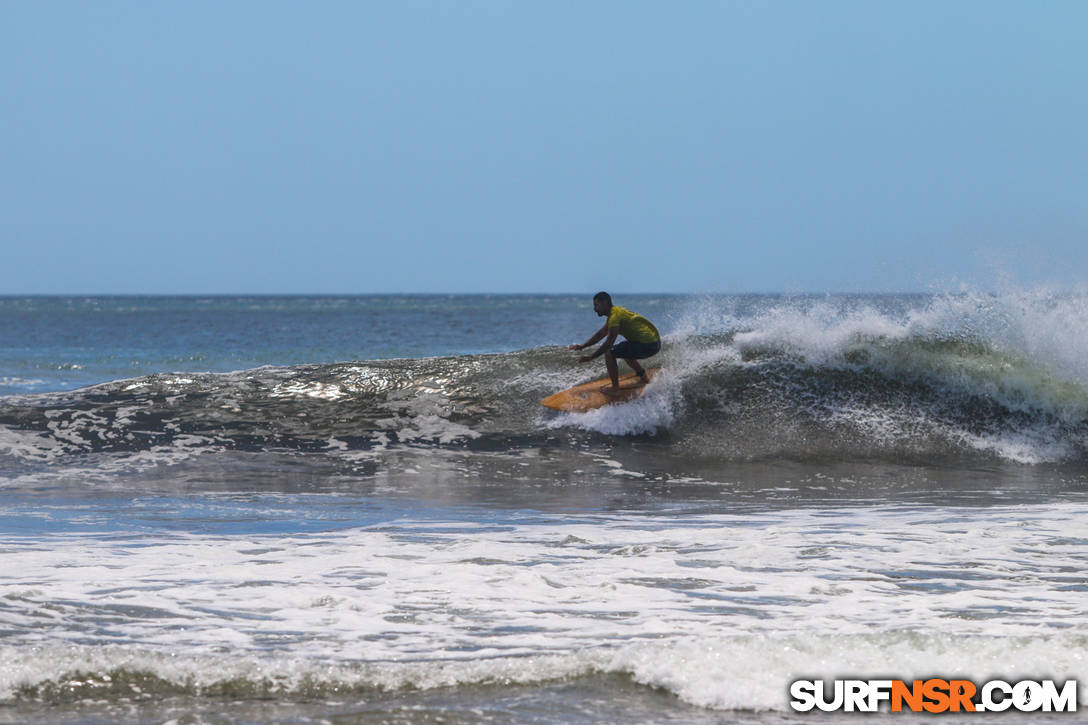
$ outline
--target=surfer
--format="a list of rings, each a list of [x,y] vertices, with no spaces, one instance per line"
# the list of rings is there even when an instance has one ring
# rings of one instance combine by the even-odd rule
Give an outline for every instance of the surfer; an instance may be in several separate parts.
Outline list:
[[[583,364],[604,354],[611,385],[602,387],[601,392],[612,395],[619,391],[617,358],[624,360],[638,376],[642,385],[648,382],[648,375],[637,360],[651,357],[659,352],[661,345],[658,330],[650,321],[626,308],[613,304],[609,293],[601,291],[593,297],[593,308],[597,315],[608,318],[606,322],[586,343],[570,345],[567,349],[578,350],[587,348],[605,337],[605,342],[592,354],[579,357],[578,362]],[[617,336],[622,334],[625,341],[615,344]]]

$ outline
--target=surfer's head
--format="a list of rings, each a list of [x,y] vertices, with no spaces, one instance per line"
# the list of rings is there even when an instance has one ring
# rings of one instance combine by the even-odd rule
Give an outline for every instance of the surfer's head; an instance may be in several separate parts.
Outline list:
[[[593,299],[593,307],[595,312],[600,316],[607,316],[612,307],[612,301],[610,296],[607,292],[601,291],[596,294]]]

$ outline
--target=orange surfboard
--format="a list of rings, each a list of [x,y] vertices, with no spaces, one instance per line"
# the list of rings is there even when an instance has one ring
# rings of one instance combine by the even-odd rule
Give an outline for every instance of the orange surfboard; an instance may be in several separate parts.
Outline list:
[[[541,402],[543,406],[556,410],[568,412],[585,412],[611,404],[630,401],[639,397],[646,387],[633,372],[619,376],[619,391],[612,395],[606,395],[599,390],[604,386],[609,385],[611,381],[607,378],[579,385],[544,398]],[[648,378],[652,380],[660,368],[646,370]]]

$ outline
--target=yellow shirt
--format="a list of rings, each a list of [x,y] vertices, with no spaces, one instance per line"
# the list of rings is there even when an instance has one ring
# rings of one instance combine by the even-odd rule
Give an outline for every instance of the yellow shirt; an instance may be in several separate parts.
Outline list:
[[[658,330],[649,320],[623,307],[613,305],[609,314],[607,325],[609,329],[619,327],[619,333],[625,338],[633,342],[646,343],[656,342],[660,340]]]

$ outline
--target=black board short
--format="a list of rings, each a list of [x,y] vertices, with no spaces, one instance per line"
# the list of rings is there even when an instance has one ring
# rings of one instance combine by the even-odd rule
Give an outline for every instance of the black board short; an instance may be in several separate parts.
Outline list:
[[[648,343],[634,342],[626,340],[613,346],[610,351],[616,358],[623,359],[641,359],[648,358],[658,353],[661,349],[661,345],[660,341]]]

